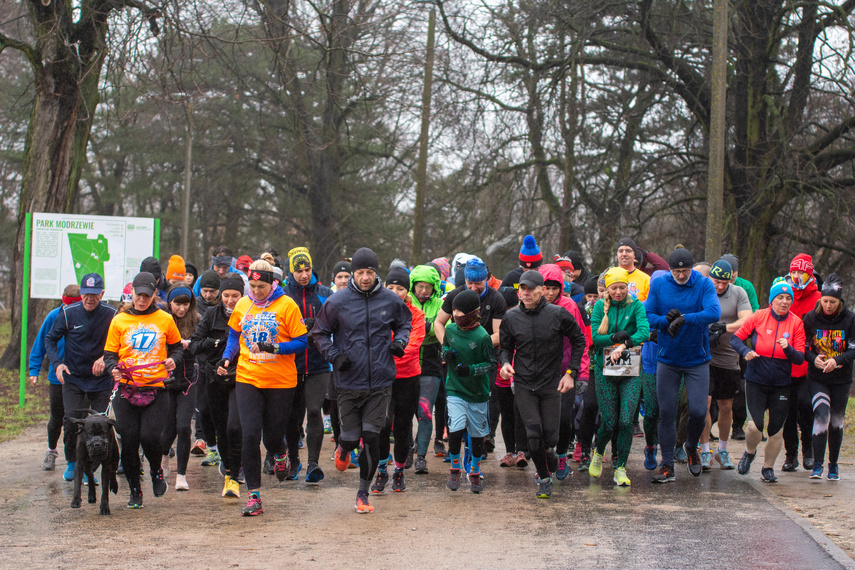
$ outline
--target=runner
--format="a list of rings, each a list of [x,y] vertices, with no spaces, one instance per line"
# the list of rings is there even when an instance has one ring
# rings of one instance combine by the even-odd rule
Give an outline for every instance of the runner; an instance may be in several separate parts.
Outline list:
[[[219,464],[221,458],[216,435],[217,431],[212,412],[209,406],[208,389],[208,382],[204,380],[208,356],[204,351],[195,355],[202,379],[196,386],[195,442],[191,450],[191,454],[206,456],[202,459],[201,466],[214,466]],[[200,278],[200,292],[196,299],[196,309],[202,319],[209,308],[220,304],[220,275],[213,270],[206,270]],[[217,362],[225,345],[223,344],[216,359],[211,363],[212,367]]]
[[[519,254],[519,266],[508,272],[502,281],[500,287],[507,287],[511,286],[518,288],[519,279],[523,272],[529,270],[539,268],[543,261],[543,254],[533,235],[525,235]]]
[[[629,274],[628,294],[639,301],[644,301],[647,297],[649,293],[650,283],[650,276],[636,268],[639,261],[635,255],[639,250],[632,239],[627,237],[619,240],[615,250],[619,266]]]
[[[768,437],[764,452],[764,466],[761,470],[761,480],[768,483],[777,482],[774,470],[774,464],[783,442],[782,430],[788,411],[788,397],[792,380],[790,366],[804,363],[804,353],[798,349],[805,346],[805,335],[802,320],[790,311],[793,300],[793,289],[787,282],[778,282],[771,287],[769,295],[770,307],[754,313],[730,339],[731,346],[748,362],[746,374],[746,400],[748,408],[749,421],[746,433],[746,449],[738,465],[738,472],[742,475],[747,474],[756,455],[757,447],[761,441],[765,412],[769,412]],[[750,336],[753,350],[747,349],[745,342]]]
[[[347,282],[351,276],[351,264],[349,260],[340,260],[335,265],[332,272],[332,290],[336,291],[346,286]]]
[[[337,393],[332,374],[331,373],[327,391],[326,400],[328,403],[330,431],[332,432],[334,444],[338,445],[340,433],[340,418],[337,400]],[[349,259],[342,259],[334,266],[332,274],[333,285],[331,288],[334,292],[347,286],[347,283],[351,276],[351,264]]]

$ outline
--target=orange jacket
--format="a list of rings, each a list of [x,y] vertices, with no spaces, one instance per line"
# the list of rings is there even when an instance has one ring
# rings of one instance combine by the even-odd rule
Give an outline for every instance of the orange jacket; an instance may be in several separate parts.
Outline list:
[[[396,365],[396,378],[409,378],[421,375],[420,356],[420,349],[426,335],[425,317],[423,311],[413,305],[409,295],[405,298],[405,302],[412,315],[412,328],[404,356],[399,358],[395,356],[394,360]]]

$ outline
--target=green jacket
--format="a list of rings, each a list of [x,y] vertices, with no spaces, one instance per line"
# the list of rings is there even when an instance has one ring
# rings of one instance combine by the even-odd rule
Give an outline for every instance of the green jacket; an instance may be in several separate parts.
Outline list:
[[[424,311],[426,323],[430,323],[430,329],[427,333],[422,346],[438,343],[433,327],[433,324],[443,303],[441,297],[440,288],[441,284],[440,277],[436,270],[432,267],[425,265],[419,265],[414,268],[410,275],[410,295],[413,305]],[[414,292],[416,282],[425,282],[433,285],[433,294],[425,303],[421,303]]]
[[[755,289],[753,285],[750,281],[740,277],[736,277],[733,284],[742,288],[746,291],[752,311],[756,312],[759,308],[759,304],[757,294]]]
[[[446,393],[451,396],[457,396],[467,402],[480,403],[489,401],[491,380],[490,373],[495,373],[496,362],[496,353],[490,336],[481,325],[470,331],[462,331],[453,322],[446,327],[443,345],[443,357],[447,362],[447,354],[452,351],[457,352],[456,364],[447,366]],[[457,374],[456,369],[457,364],[464,364],[470,367],[469,375],[462,377]]]
[[[603,369],[603,348],[614,345],[610,337],[613,333],[622,330],[630,334],[632,346],[638,346],[649,339],[649,326],[644,305],[641,301],[626,299],[620,302],[611,302],[608,314],[608,334],[601,334],[597,333],[604,316],[604,303],[601,298],[594,305],[591,319],[592,343],[594,348],[591,360],[599,369]]]

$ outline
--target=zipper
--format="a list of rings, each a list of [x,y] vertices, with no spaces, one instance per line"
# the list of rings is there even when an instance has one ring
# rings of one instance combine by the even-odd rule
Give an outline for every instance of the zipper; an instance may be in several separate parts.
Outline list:
[[[776,325],[775,334],[774,336],[776,340],[774,341],[773,342],[772,358],[774,358],[776,346],[777,346],[777,336],[780,325],[780,322],[775,319]]]
[[[368,389],[371,390],[372,378],[371,367],[372,369],[371,348],[370,324],[369,322],[369,306],[368,295],[363,293],[365,304],[366,337],[368,354]]]
[[[304,370],[304,374],[308,374],[309,367],[308,358],[308,345],[307,348],[304,352],[304,357],[305,363]],[[303,308],[303,315],[307,314],[306,313],[306,304],[305,287],[302,288]]]

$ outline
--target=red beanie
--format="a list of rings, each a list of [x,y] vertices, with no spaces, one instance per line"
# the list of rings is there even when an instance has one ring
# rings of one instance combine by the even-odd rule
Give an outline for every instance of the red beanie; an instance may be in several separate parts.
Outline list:
[[[800,253],[792,259],[790,266],[790,272],[795,271],[802,271],[813,277],[814,267],[812,262],[812,258],[809,254]]]

